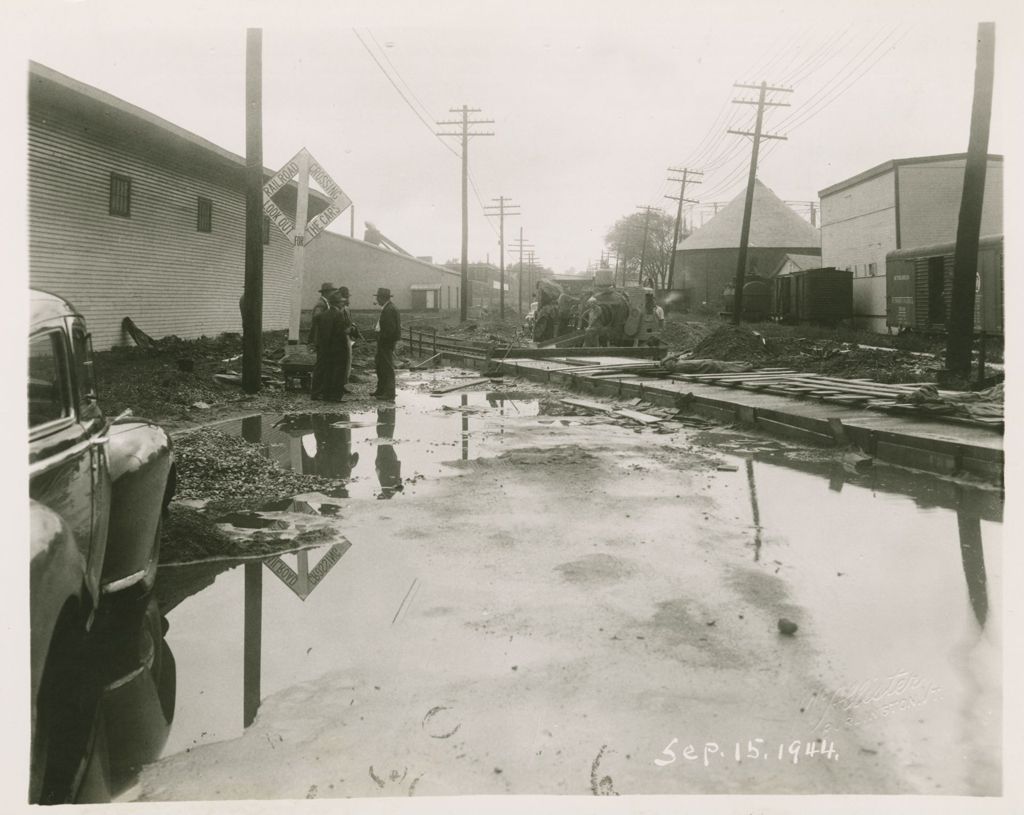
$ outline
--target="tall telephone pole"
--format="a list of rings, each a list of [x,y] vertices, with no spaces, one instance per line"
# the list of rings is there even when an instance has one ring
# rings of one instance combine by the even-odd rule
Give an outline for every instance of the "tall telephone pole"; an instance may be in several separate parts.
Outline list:
[[[468,317],[469,291],[468,276],[468,145],[470,136],[493,136],[494,132],[469,132],[472,125],[493,124],[494,120],[469,120],[469,114],[482,111],[464,105],[460,108],[453,108],[449,111],[462,114],[461,120],[437,122],[441,125],[461,125],[461,132],[452,133],[438,132],[438,136],[452,136],[461,137],[462,177],[462,221],[460,321],[465,322]]]
[[[702,183],[702,181],[691,178],[690,175],[703,176],[703,172],[684,168],[668,167],[670,173],[682,173],[682,178],[670,177],[668,181],[676,181],[680,183],[679,197],[668,195],[664,196],[678,202],[673,239],[670,251],[670,263],[666,286],[667,290],[672,290],[676,255],[676,247],[678,246],[683,202],[698,204],[696,200],[685,198],[685,194],[687,183]]]
[[[638,274],[638,285],[643,286],[643,275],[646,252],[647,242],[649,231],[649,223],[652,210],[657,210],[657,208],[649,206],[638,206],[636,208],[645,211],[644,226],[640,263]]]
[[[760,142],[764,139],[778,139],[783,140],[787,137],[771,134],[762,134],[764,108],[787,106],[790,104],[766,100],[766,92],[792,92],[792,88],[774,87],[769,86],[763,81],[758,85],[734,83],[734,87],[759,90],[759,100],[741,99],[732,101],[738,104],[752,104],[757,105],[755,129],[753,133],[745,131],[727,130],[731,134],[752,137],[752,152],[745,201],[735,281],[735,290],[733,310],[733,322],[738,325],[741,321],[743,289],[748,248],[750,224]]]
[[[519,205],[511,205],[512,208],[506,208],[506,204],[510,199],[504,196],[492,199],[499,202],[497,208],[492,205],[485,207],[485,213],[490,216],[498,215],[500,224],[499,235],[500,259],[500,287],[499,291],[500,317],[503,322],[505,316],[505,276],[504,253],[505,246],[504,233],[504,220],[506,215],[518,215],[522,213],[515,209]],[[486,212],[495,209],[499,212]]]
[[[518,249],[519,259],[518,301],[518,312],[522,318],[523,312],[523,282],[525,274],[524,260],[523,256],[525,250],[532,248],[532,243],[524,241],[523,234],[523,227],[519,228],[518,246],[513,246],[512,249]]]
[[[257,393],[261,386],[263,274],[263,241],[264,235],[262,133],[262,28],[248,28],[246,39],[246,157],[245,183],[246,193],[244,286],[242,300],[243,341],[242,386],[245,393]]]
[[[988,147],[993,89],[995,53],[995,22],[982,22],[978,24],[975,83],[970,131],[956,241],[946,357],[946,371],[967,378],[970,372],[974,322],[975,291],[982,210],[988,158]]]

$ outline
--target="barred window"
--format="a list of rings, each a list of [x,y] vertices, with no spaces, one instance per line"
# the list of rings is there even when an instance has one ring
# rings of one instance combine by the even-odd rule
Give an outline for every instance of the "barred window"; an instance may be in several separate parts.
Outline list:
[[[198,197],[197,216],[197,231],[202,232],[212,232],[212,200],[208,198],[200,196]]]
[[[110,177],[109,204],[109,216],[131,217],[131,177],[111,172]]]

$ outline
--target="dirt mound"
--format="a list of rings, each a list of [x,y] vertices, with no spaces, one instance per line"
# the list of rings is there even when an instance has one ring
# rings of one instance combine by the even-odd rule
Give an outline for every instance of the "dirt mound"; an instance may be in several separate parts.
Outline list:
[[[692,356],[696,358],[726,360],[753,361],[768,359],[771,355],[762,335],[744,327],[732,325],[722,325],[698,343],[692,350]]]

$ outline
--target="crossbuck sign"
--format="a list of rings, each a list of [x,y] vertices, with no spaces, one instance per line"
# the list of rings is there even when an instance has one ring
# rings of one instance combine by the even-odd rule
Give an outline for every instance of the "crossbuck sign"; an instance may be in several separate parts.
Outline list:
[[[299,339],[304,262],[304,246],[352,204],[351,200],[307,150],[303,147],[263,188],[264,211],[294,246],[294,255],[291,306],[289,329],[289,344],[296,344]],[[272,196],[298,175],[297,190],[296,216],[294,222],[272,201]],[[309,180],[311,176],[331,200],[331,205],[307,222],[309,195]]]

